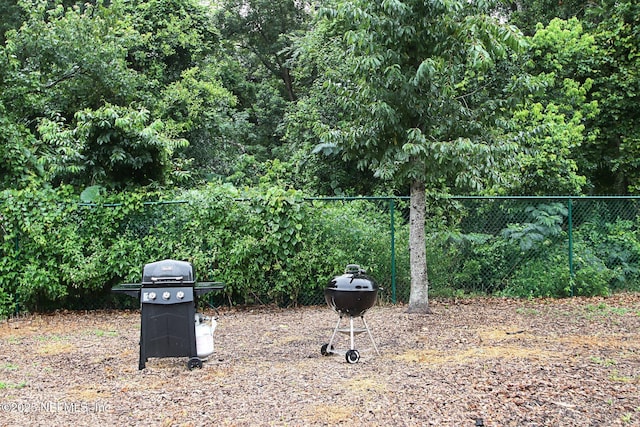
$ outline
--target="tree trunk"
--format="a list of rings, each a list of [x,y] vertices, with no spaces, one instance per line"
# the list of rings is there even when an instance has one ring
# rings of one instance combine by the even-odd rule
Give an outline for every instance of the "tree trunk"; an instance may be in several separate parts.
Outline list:
[[[425,198],[425,186],[424,182],[416,180],[411,183],[410,198],[410,236],[409,240],[410,250],[411,285],[409,303],[407,313],[427,314],[430,313],[428,293],[429,285],[428,281],[426,255],[425,224],[426,205]]]

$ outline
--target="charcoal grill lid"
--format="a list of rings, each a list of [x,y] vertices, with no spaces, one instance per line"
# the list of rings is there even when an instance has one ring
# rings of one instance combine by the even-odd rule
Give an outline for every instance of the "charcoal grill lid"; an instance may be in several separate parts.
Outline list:
[[[328,284],[324,291],[325,300],[329,306],[339,313],[348,315],[351,317],[361,316],[376,303],[377,299],[378,286],[372,277],[367,275],[365,270],[358,265],[354,264],[348,264],[343,275],[334,277]]]
[[[374,279],[366,274],[366,270],[362,269],[358,264],[348,264],[343,275],[337,276],[330,280],[326,288],[341,291],[367,291],[376,292],[379,288]]]

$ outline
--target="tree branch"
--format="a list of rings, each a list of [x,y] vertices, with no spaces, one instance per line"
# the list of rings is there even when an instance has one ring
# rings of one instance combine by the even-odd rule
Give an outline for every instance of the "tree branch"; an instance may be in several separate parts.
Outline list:
[[[44,84],[44,89],[48,89],[62,82],[73,78],[81,72],[81,68],[78,64],[74,64],[71,69],[56,79],[48,82]]]

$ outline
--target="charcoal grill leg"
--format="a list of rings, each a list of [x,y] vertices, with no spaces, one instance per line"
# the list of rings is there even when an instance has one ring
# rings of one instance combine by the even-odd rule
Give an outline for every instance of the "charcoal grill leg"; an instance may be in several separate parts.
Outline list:
[[[380,354],[377,347],[369,328],[363,316],[361,316],[361,318],[365,327],[366,330],[372,343],[377,355],[379,356]]]
[[[353,350],[355,349],[354,342],[354,334],[353,317],[350,316],[350,349]]]
[[[330,340],[327,346],[327,351],[330,353],[332,353],[333,346],[332,345],[333,342],[336,334],[340,326],[341,320],[342,320],[342,316],[340,316],[337,323]]]

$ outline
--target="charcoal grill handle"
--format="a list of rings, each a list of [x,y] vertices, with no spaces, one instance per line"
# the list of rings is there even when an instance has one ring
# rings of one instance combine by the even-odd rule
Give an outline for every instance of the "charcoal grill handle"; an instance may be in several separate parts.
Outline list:
[[[151,281],[153,282],[162,281],[183,281],[183,276],[177,276],[175,277],[151,277]]]
[[[361,269],[359,265],[357,264],[348,264],[345,269],[345,273],[350,273],[359,272]]]

